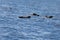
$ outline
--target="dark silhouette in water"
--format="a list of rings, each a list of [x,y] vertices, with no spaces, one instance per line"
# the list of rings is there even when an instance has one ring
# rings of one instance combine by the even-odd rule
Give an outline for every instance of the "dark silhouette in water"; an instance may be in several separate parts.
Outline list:
[[[47,18],[53,18],[53,16],[44,16]]]
[[[31,16],[19,16],[19,18],[31,18]]]
[[[36,16],[40,16],[38,14],[34,13],[31,15]]]

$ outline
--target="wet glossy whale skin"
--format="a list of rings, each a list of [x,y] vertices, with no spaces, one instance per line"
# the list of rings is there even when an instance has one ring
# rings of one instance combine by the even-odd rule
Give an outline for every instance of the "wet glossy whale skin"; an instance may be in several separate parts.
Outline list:
[[[59,19],[60,15],[60,0],[0,0],[0,40],[60,40],[60,17]],[[29,19],[30,18],[24,19],[25,18],[22,19],[18,18],[18,16],[30,16],[32,17]],[[32,16],[31,15],[32,13],[36,13],[40,15],[41,16]],[[51,19],[44,17],[46,16],[53,16],[53,18],[49,18]]]

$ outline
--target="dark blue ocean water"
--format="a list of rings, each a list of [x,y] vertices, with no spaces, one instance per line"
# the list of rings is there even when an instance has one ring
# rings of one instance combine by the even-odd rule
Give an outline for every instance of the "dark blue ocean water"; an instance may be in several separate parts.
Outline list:
[[[60,40],[60,0],[0,0],[0,40]],[[18,16],[26,16],[29,15],[32,17],[30,18],[23,18],[25,19],[21,18],[18,18]],[[32,13],[36,13],[40,15],[41,16],[31,16]],[[48,16],[53,16],[53,18],[48,18],[44,17],[47,15]]]

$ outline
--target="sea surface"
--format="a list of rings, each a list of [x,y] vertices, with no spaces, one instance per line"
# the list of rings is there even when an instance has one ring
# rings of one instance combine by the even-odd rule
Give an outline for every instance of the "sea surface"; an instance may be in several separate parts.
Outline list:
[[[0,40],[60,40],[60,0],[0,0]],[[19,16],[31,16],[31,18],[19,18]],[[35,13],[39,15],[41,16],[34,16],[31,14]],[[53,18],[47,18],[44,16],[53,16]]]

